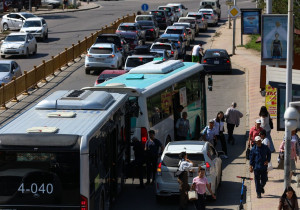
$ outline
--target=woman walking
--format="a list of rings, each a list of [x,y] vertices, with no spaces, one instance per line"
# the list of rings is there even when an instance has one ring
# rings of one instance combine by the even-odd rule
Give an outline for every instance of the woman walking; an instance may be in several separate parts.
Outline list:
[[[200,166],[198,169],[198,176],[193,179],[193,183],[192,188],[194,190],[198,193],[198,201],[197,199],[194,203],[197,210],[205,210],[205,205],[206,207],[205,200],[206,187],[211,194],[213,199],[216,199],[216,197],[212,191],[207,179],[205,176],[205,168]]]
[[[297,162],[297,156],[296,145],[296,141],[293,141],[293,138],[291,141],[291,153],[290,157],[291,159],[290,165],[291,163],[291,169],[290,167],[291,171],[290,176],[292,176],[292,175],[296,169],[296,163],[294,162]],[[280,152],[280,153],[284,153],[285,145],[285,139],[284,139],[281,144],[279,148]],[[292,131],[292,137],[295,133],[295,131]],[[283,167],[282,169],[284,169]]]
[[[217,134],[217,139],[219,139],[221,143],[222,149],[223,152],[225,153],[224,158],[228,159],[227,152],[227,147],[225,138],[224,133],[224,124],[225,120],[224,113],[221,111],[219,111],[216,118],[213,120],[215,121],[214,124],[215,129],[218,135]]]
[[[178,179],[180,194],[180,210],[182,210],[186,209],[188,201],[187,191],[188,192],[190,188],[190,187],[188,183],[188,172],[193,166],[193,162],[188,159],[187,156],[186,152],[181,152],[180,155],[179,169],[178,170],[180,173],[179,177],[178,175]]]
[[[286,188],[284,192],[280,198],[278,209],[279,210],[297,210],[299,209],[298,204],[297,197],[295,192],[291,186],[290,186]]]
[[[259,113],[260,118],[261,122],[261,129],[262,127],[265,131],[266,129],[266,138],[268,138],[270,142],[270,150],[272,153],[276,151],[275,150],[271,135],[270,119],[270,115],[266,107],[264,106],[262,106]]]

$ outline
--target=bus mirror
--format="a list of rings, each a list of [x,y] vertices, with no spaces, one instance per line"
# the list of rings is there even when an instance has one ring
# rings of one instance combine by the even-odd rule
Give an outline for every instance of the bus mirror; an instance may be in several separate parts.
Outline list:
[[[212,91],[213,82],[212,75],[208,75],[208,90],[211,91]]]

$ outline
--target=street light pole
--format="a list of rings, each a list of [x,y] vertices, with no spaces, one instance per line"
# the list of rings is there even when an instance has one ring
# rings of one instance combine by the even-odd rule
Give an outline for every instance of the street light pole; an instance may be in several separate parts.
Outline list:
[[[287,48],[287,62],[286,67],[287,65],[286,76],[286,109],[288,109],[289,105],[289,104],[292,100],[292,68],[293,46],[293,35],[294,31],[293,22],[293,0],[289,0],[288,3],[288,27]],[[290,159],[291,151],[291,131],[285,124],[285,144],[284,165],[284,183],[285,187],[286,187],[290,186],[291,182],[290,176],[291,168],[291,157]]]

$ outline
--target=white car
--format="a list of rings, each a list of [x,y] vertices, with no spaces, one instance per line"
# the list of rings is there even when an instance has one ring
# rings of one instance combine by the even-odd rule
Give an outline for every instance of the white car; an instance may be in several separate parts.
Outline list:
[[[222,177],[222,160],[218,157],[218,153],[215,149],[209,142],[201,141],[187,141],[178,141],[170,142],[165,148],[161,157],[161,161],[158,165],[156,176],[155,187],[156,197],[159,201],[161,198],[179,194],[179,185],[175,174],[178,169],[179,160],[179,154],[184,151],[187,153],[188,159],[192,161],[194,165],[193,164],[192,170],[189,174],[188,182],[190,186],[194,177],[198,176],[198,167],[203,165],[206,169],[206,176],[211,187],[213,193],[216,194],[217,189],[221,181]],[[211,195],[207,189],[205,194]]]
[[[21,12],[19,13],[12,13],[4,15],[3,16],[1,20],[1,24],[2,28],[4,31],[9,30],[19,30],[22,26],[24,21],[29,18],[36,17],[38,17],[30,13],[25,12]]]
[[[156,22],[156,21],[153,15],[137,15],[135,19],[135,22],[142,21],[149,21]]]
[[[176,60],[177,60],[179,55],[178,54],[178,50],[175,45],[174,43],[170,42],[156,42],[152,44],[150,48],[150,51],[154,52],[158,51],[167,50],[168,54],[169,52],[170,57],[173,57],[175,61]]]
[[[48,26],[46,22],[43,18],[37,17],[35,18],[30,18],[26,19],[21,29],[20,28],[20,32],[30,33],[36,37],[37,38],[41,38],[44,42],[48,37]]]
[[[123,59],[122,52],[118,50],[115,44],[105,43],[96,43],[91,46],[88,50],[88,52],[85,58],[85,74],[89,74],[91,70],[105,69],[109,68],[110,69],[121,69],[123,61]]]
[[[5,58],[5,56],[12,55],[24,55],[29,58],[29,54],[33,54],[33,55],[37,53],[37,43],[35,38],[32,34],[24,33],[18,32],[20,33],[12,33],[7,36],[3,42],[1,46],[1,58]]]
[[[131,69],[144,64],[149,62],[153,61],[154,57],[154,55],[130,55],[132,56],[128,56],[125,63],[124,70],[128,71],[132,70]]]
[[[15,61],[9,60],[0,60],[0,84],[5,83],[11,82],[10,81],[14,78],[12,77],[16,77],[16,78],[22,75],[22,72],[20,67]]]
[[[197,21],[199,29],[205,31],[207,31],[208,24],[207,21],[202,13],[196,12],[189,12],[187,15],[187,17],[195,17]]]
[[[209,25],[214,25],[215,27],[218,23],[218,15],[215,10],[211,9],[200,9],[198,12],[203,14]]]
[[[185,17],[187,14],[188,7],[187,9],[183,4],[179,3],[168,3],[167,6],[172,6],[176,8],[176,13],[178,14],[178,18],[183,17]]]

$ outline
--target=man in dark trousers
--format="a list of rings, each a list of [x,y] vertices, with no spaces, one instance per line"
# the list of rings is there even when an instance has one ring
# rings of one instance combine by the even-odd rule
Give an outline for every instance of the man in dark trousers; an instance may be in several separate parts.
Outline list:
[[[265,191],[264,192],[264,187],[267,181],[267,171],[268,163],[270,162],[271,158],[271,152],[267,145],[262,144],[262,140],[261,140],[260,136],[256,136],[255,139],[256,145],[253,146],[250,153],[250,173],[254,172],[256,189],[257,194],[257,198],[261,198],[261,193],[262,195]]]
[[[237,103],[233,101],[231,107],[228,108],[225,114],[226,122],[227,122],[228,138],[228,144],[231,140],[232,141],[232,145],[234,144],[234,140],[233,135],[234,127],[238,127],[240,123],[240,118],[244,117],[243,116],[243,115],[240,111],[236,109],[237,105]]]
[[[140,179],[140,184],[137,188],[141,189],[145,188],[143,181],[143,165],[145,161],[145,154],[144,147],[143,143],[136,138],[134,137],[132,140],[132,144],[134,152],[135,158],[134,164],[138,175],[139,181]]]
[[[151,130],[147,133],[149,133],[149,138],[146,143],[145,145],[147,169],[147,183],[145,184],[150,184],[150,180],[152,175],[152,182],[153,184],[155,180],[155,176],[157,168],[157,163],[159,152],[159,148],[161,148],[161,152],[162,152],[164,148],[162,144],[159,140],[155,138],[155,131],[153,130]]]

